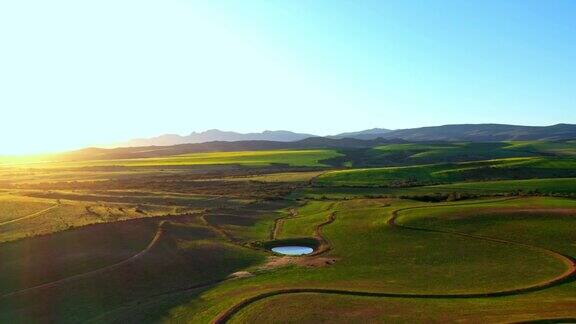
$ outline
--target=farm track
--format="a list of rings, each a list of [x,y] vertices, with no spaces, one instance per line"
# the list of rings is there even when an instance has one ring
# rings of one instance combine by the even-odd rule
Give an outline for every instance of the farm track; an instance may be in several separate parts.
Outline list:
[[[283,216],[276,219],[274,223],[273,227],[270,233],[270,240],[276,240],[281,230],[285,220],[291,219],[295,219],[301,217],[296,209],[290,209],[289,215]],[[320,235],[318,226],[322,227],[323,226],[328,224],[322,224],[315,226],[315,236],[321,240],[321,241],[326,242],[326,240]],[[335,203],[331,203],[326,210],[332,209]],[[330,224],[333,220],[329,222]]]
[[[290,209],[289,214],[290,215],[283,216],[275,219],[273,227],[270,233],[270,240],[275,240],[278,236],[283,224],[286,219],[292,219],[297,218],[299,217],[298,213],[296,209]]]
[[[144,299],[138,300],[129,305],[124,305],[93,318],[86,321],[89,323],[98,323],[110,319],[110,317],[119,312],[126,311],[132,309],[153,305],[167,298],[169,298],[179,294],[184,294],[208,288],[231,279],[230,277],[225,277],[227,278],[218,279],[186,287],[163,292],[148,296]],[[228,242],[243,248],[251,248],[238,243],[224,230],[218,226],[210,224],[203,213],[199,218],[203,225],[215,231],[223,239]]]
[[[433,206],[424,206],[410,207],[394,210],[387,224],[398,229],[429,232],[455,235],[468,238],[488,241],[503,244],[519,246],[545,253],[563,262],[567,266],[567,270],[554,278],[538,283],[529,286],[505,290],[481,293],[437,294],[395,293],[380,292],[358,291],[339,289],[311,288],[293,288],[281,289],[262,293],[246,299],[235,305],[222,313],[215,318],[211,323],[218,324],[225,323],[241,310],[258,301],[271,297],[281,295],[307,293],[325,294],[349,296],[377,297],[398,298],[433,299],[462,299],[479,298],[502,297],[523,294],[541,290],[572,281],[576,278],[576,260],[572,257],[547,249],[522,243],[464,233],[436,229],[422,228],[402,225],[397,223],[400,213],[404,211],[417,209],[438,207],[480,205],[483,204],[501,202],[517,199],[519,197],[512,197],[498,200],[494,200],[470,203],[452,204],[445,204]],[[332,221],[325,222],[317,226],[317,233],[322,237],[320,231],[322,227],[334,221],[331,216]]]
[[[14,219],[0,223],[0,227],[1,226],[9,224],[28,219],[39,216],[47,212],[60,206],[61,205],[57,204],[37,212],[24,216]]]
[[[203,214],[199,216],[199,218],[204,225],[214,231],[225,240],[231,243],[236,243],[234,239],[224,230],[218,226],[209,223],[204,214]]]
[[[122,311],[149,306],[171,297],[175,295],[188,293],[199,290],[205,289],[232,279],[228,277],[207,282],[200,284],[160,293],[149,296],[144,300],[140,300],[131,305],[126,305],[119,308],[100,315],[87,321],[89,323],[105,321],[115,314]],[[325,226],[330,224],[336,220],[336,213],[332,212],[326,221],[319,224],[315,227],[315,238],[321,242],[320,246],[317,251],[308,256],[316,256],[328,252],[331,248],[326,238],[321,233],[321,229]],[[232,243],[236,244],[224,230],[208,222],[204,215],[199,216],[202,223],[215,231],[226,240]],[[295,209],[290,211],[290,215],[284,216],[275,220],[277,221],[281,219],[291,219],[300,217]],[[280,230],[275,223],[269,236],[274,239]],[[243,245],[237,244],[240,247],[247,248]],[[332,208],[333,204],[332,203],[328,209]]]
[[[51,288],[61,284],[71,282],[107,272],[112,271],[122,266],[135,261],[139,259],[151,251],[160,239],[163,233],[163,224],[168,221],[164,220],[158,223],[158,229],[150,242],[143,250],[117,263],[100,268],[87,272],[71,276],[54,281],[8,293],[0,295],[0,300],[24,294],[39,289]]]
[[[332,223],[336,220],[336,211],[334,211],[329,214],[328,219],[323,222],[315,226],[314,236],[320,243],[318,248],[312,253],[307,256],[309,257],[314,256],[318,256],[326,253],[331,250],[331,246],[326,238],[322,234],[322,228]]]

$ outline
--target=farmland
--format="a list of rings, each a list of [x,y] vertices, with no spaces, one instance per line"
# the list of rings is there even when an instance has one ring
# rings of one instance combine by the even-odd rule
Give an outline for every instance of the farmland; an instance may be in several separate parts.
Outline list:
[[[195,165],[231,164],[250,165],[265,165],[278,163],[296,166],[319,166],[324,165],[319,161],[339,156],[337,152],[330,150],[278,150],[274,151],[249,151],[200,153],[177,155],[168,157],[156,158],[125,159],[111,160],[96,160],[79,162],[57,163],[49,162],[49,161],[30,166],[35,166],[64,168],[87,167],[117,166],[124,167],[178,166]],[[24,167],[29,165],[25,163],[21,164],[11,164],[7,161],[6,165]]]
[[[329,255],[338,260],[332,266],[309,268],[289,267],[238,282],[231,282],[203,296],[207,301],[214,300],[213,306],[178,308],[173,310],[173,316],[188,318],[193,321],[203,321],[226,308],[219,300],[226,296],[239,302],[257,294],[251,287],[257,287],[261,292],[282,291],[292,288],[317,289],[317,298],[309,300],[310,314],[298,313],[308,320],[327,318],[313,310],[324,304],[322,289],[340,291],[344,303],[351,298],[347,292],[363,292],[381,294],[386,298],[413,298],[422,304],[417,295],[421,294],[431,305],[448,303],[441,295],[462,295],[484,294],[493,291],[507,291],[529,287],[562,275],[571,266],[543,250],[535,249],[520,244],[516,246],[505,243],[443,233],[400,230],[386,225],[394,210],[419,207],[401,216],[400,221],[412,225],[412,213],[419,211],[423,212],[430,208],[438,211],[434,215],[466,210],[474,215],[478,204],[487,211],[502,208],[510,209],[511,213],[520,206],[528,204],[534,207],[563,210],[576,206],[571,200],[538,198],[534,199],[479,201],[436,207],[409,204],[400,201],[362,200],[342,203],[335,207],[338,214],[336,221],[325,229],[333,248]],[[247,320],[268,319],[289,320],[291,313],[280,307],[277,312],[261,312],[259,307],[271,306],[266,298],[242,309],[232,321],[243,322]],[[486,299],[463,299],[462,303],[450,302],[456,307],[469,307],[468,311],[486,303]],[[510,220],[506,227],[522,232],[522,225]],[[271,298],[280,298],[297,299],[297,293],[287,294]],[[535,211],[530,215],[535,223],[544,215]],[[370,307],[370,303],[379,303],[375,299],[355,297],[366,301],[365,307]],[[413,308],[406,307],[403,315],[406,320],[410,318]],[[557,223],[552,225],[550,232],[562,229],[565,224]],[[520,243],[532,243],[526,238],[516,237]],[[519,295],[519,305],[527,302]],[[425,296],[437,294],[438,300]],[[495,311],[493,316],[506,315]],[[572,299],[565,294],[567,303]],[[559,241],[568,237],[558,237]],[[568,287],[560,287],[561,292]],[[329,300],[336,298],[328,296]]]
[[[576,317],[575,249],[576,239],[572,230],[576,224],[576,166],[573,141],[555,142],[520,141],[485,143],[394,143],[365,148],[332,148],[191,153],[143,158],[64,160],[4,163],[0,170],[0,322],[22,323],[37,322],[79,323],[140,322],[242,323],[251,322],[443,322],[457,320],[469,322],[515,322]],[[268,249],[287,243],[315,247],[315,253],[300,257],[277,255]]]
[[[576,162],[572,159],[524,158],[501,159],[471,162],[429,164],[413,166],[358,169],[331,172],[324,174],[318,178],[317,183],[321,185],[335,186],[340,185],[363,186],[384,186],[395,187],[433,184],[479,180],[501,180],[531,178],[570,177],[576,175]]]

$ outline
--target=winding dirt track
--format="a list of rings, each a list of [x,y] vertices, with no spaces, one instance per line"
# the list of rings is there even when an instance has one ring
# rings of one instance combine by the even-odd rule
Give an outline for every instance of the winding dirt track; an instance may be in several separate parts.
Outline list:
[[[37,212],[21,217],[0,223],[0,226],[9,224],[20,221],[38,216],[39,216],[44,213],[56,208],[60,205],[57,204]]]
[[[211,224],[206,218],[204,214],[203,214],[199,216],[199,218],[204,225],[205,226],[211,229],[215,232],[226,241],[230,242],[231,243],[235,243],[234,239],[225,231],[221,228],[218,226]]]
[[[274,224],[269,236],[270,240],[276,240],[281,230],[285,220],[298,218],[300,217],[298,211],[293,208],[289,210],[289,215],[280,217],[275,220]],[[320,224],[315,227],[315,237],[322,242],[327,243],[326,239],[322,236],[320,232],[320,228],[334,221],[334,219],[331,219],[331,215],[326,222]],[[331,203],[326,210],[332,209],[335,203]],[[320,254],[316,252],[308,256]]]
[[[543,252],[561,261],[566,264],[567,270],[563,273],[551,279],[525,287],[483,293],[439,294],[396,293],[357,291],[337,289],[311,288],[290,288],[271,291],[259,294],[244,300],[225,311],[215,318],[211,323],[218,324],[225,323],[241,310],[256,302],[270,297],[289,294],[311,293],[341,295],[375,297],[402,298],[416,298],[423,299],[427,298],[442,299],[457,299],[476,298],[499,297],[523,294],[544,289],[564,283],[576,279],[576,260],[569,256],[550,250],[522,243],[469,234],[435,229],[422,228],[402,225],[397,223],[398,215],[403,211],[426,208],[453,206],[476,205],[507,201],[517,198],[510,198],[471,203],[451,204],[446,204],[431,206],[422,206],[403,208],[393,211],[391,217],[387,223],[389,226],[404,230],[409,230],[448,234],[510,245],[515,245]],[[326,222],[317,228],[319,234],[322,226],[327,225]]]
[[[318,248],[312,253],[306,256],[308,257],[321,255],[326,253],[332,249],[331,246],[326,238],[322,233],[322,228],[332,223],[336,220],[336,211],[331,212],[326,220],[315,227],[314,236],[319,242]]]
[[[396,223],[400,213],[407,210],[450,206],[474,205],[507,201],[515,198],[506,198],[506,199],[486,201],[482,202],[411,207],[394,210],[387,224],[398,229],[448,234],[494,242],[503,244],[514,245],[542,252],[560,260],[567,265],[567,270],[562,274],[544,282],[521,288],[483,293],[461,294],[416,294],[373,292],[317,288],[296,288],[282,289],[263,293],[244,300],[218,316],[212,323],[225,323],[239,311],[253,303],[263,299],[279,295],[287,294],[310,293],[358,296],[400,298],[434,298],[438,299],[459,298],[475,298],[507,296],[521,294],[544,289],[576,279],[576,260],[569,256],[542,248],[526,244],[470,234],[435,229],[421,228],[403,225]],[[159,222],[157,231],[145,249],[130,257],[114,264],[81,274],[75,275],[51,282],[0,295],[0,299],[17,296],[39,289],[53,287],[63,283],[75,281],[114,270],[124,265],[134,261],[144,256],[155,246],[162,236],[164,221]],[[327,220],[316,226],[314,236],[322,243],[317,251],[309,256],[316,256],[330,251],[331,247],[329,243],[322,234],[322,228],[330,224],[336,220],[336,212],[332,212]],[[157,297],[204,288],[214,285],[226,280],[222,279],[180,289],[169,293],[162,293],[152,297]],[[57,205],[38,212],[6,223],[36,216],[58,206]],[[275,223],[271,237],[275,237],[279,229]],[[298,215],[293,213],[282,218],[291,218]]]
[[[16,291],[0,295],[0,300],[5,298],[17,296],[26,293],[39,289],[55,287],[57,285],[82,279],[114,270],[122,266],[135,261],[135,260],[139,259],[149,252],[157,243],[160,239],[163,233],[163,229],[162,227],[166,220],[158,222],[158,229],[150,242],[143,250],[119,262],[87,272],[71,276],[54,281],[23,289]]]
[[[298,217],[298,213],[296,209],[290,209],[289,214],[290,215],[280,217],[275,219],[273,227],[270,233],[270,240],[276,240],[277,237],[281,229],[284,222],[284,220],[289,219],[297,218]]]

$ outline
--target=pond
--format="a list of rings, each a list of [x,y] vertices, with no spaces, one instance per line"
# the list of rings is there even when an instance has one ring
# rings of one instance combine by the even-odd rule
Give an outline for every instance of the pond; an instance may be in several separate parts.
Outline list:
[[[294,255],[292,256],[300,255],[304,255],[312,253],[314,251],[313,248],[305,246],[279,246],[271,249],[273,252],[286,255]]]

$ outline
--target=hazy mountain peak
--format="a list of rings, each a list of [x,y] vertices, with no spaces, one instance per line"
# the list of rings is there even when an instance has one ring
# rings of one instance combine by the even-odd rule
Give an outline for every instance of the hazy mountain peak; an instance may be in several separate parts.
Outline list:
[[[373,128],[360,131],[343,133],[326,137],[334,139],[350,138],[360,140],[373,140],[378,138],[389,139],[399,139],[409,141],[471,141],[475,142],[490,141],[533,140],[563,140],[576,138],[576,125],[563,123],[550,126],[527,126],[487,123],[485,124],[454,124],[406,129],[393,130],[381,128]],[[216,129],[210,129],[202,132],[193,132],[186,136],[182,136],[175,134],[166,134],[146,139],[135,139],[118,146],[122,147],[151,146],[166,146],[182,144],[201,143],[217,141],[231,142],[244,141],[260,141],[293,142],[316,136],[311,134],[305,134],[282,130],[268,130],[258,133],[241,133]]]
[[[134,139],[117,146],[122,147],[153,146],[166,146],[182,144],[211,142],[214,141],[225,141],[229,142],[255,140],[262,140],[284,142],[289,142],[301,140],[310,137],[317,136],[310,134],[305,134],[282,130],[275,131],[271,130],[266,130],[260,133],[241,133],[230,131],[224,131],[217,129],[211,129],[201,132],[192,132],[188,135],[184,136],[173,134],[166,134],[155,137],[149,138]]]
[[[373,139],[379,137],[376,135],[381,134],[385,134],[390,132],[393,130],[382,128],[371,128],[373,129],[369,129],[355,132],[347,132],[331,136],[328,137],[333,138],[347,138],[368,139]]]

